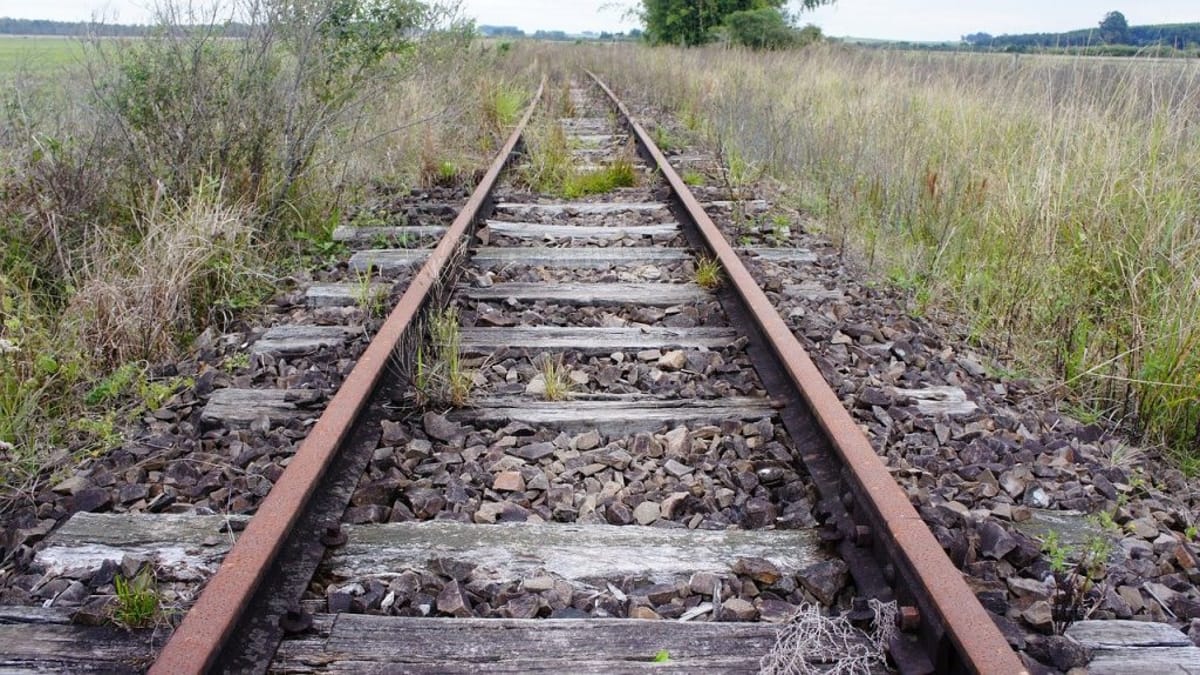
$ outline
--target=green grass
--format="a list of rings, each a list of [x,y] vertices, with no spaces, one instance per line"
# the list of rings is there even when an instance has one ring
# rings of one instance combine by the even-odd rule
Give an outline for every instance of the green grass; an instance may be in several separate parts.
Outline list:
[[[708,257],[702,257],[695,264],[694,280],[696,284],[707,290],[713,290],[717,288],[722,284],[723,276],[721,265],[716,259]]]
[[[632,163],[626,159],[620,159],[605,167],[586,172],[569,175],[564,182],[561,189],[562,196],[569,199],[585,196],[606,193],[620,187],[632,187],[636,185],[637,181],[636,171]]]
[[[5,76],[1,74],[22,71],[33,73],[43,73],[78,65],[82,62],[84,55],[84,46],[79,40],[70,38],[4,36],[0,38],[0,80]]]

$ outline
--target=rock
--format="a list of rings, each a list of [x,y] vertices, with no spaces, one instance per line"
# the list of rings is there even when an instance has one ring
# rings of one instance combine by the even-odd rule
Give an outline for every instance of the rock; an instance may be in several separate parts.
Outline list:
[[[451,443],[460,438],[465,437],[465,431],[459,424],[451,422],[444,416],[431,412],[427,412],[423,418],[423,426],[427,434],[433,438],[446,443]]]
[[[773,623],[784,623],[790,620],[796,609],[796,605],[780,600],[768,598],[756,601],[758,605],[759,617],[762,621]]]
[[[1000,524],[992,520],[987,520],[980,528],[980,551],[984,556],[997,560],[1001,560],[1017,547],[1017,542]]]
[[[1044,509],[1050,507],[1051,503],[1050,497],[1044,489],[1039,486],[1030,489],[1026,489],[1024,499],[1024,504],[1030,507]]]
[[[684,503],[691,495],[687,492],[674,492],[662,501],[660,505],[660,515],[662,519],[672,520],[676,517],[680,504]]]
[[[1125,525],[1126,529],[1135,536],[1147,540],[1152,540],[1156,538],[1159,533],[1156,521],[1152,518],[1140,518],[1131,521]]]
[[[749,558],[738,558],[731,568],[735,574],[749,577],[755,581],[768,585],[774,584],[782,576],[779,568],[769,560],[762,558],[753,557]]]
[[[1175,597],[1170,603],[1171,609],[1180,621],[1188,621],[1200,619],[1200,601],[1185,596],[1181,594]]]
[[[687,362],[686,356],[682,350],[672,350],[662,355],[657,362],[658,367],[667,371],[677,371],[682,369],[686,366]]]
[[[655,605],[662,605],[670,602],[673,598],[677,597],[677,589],[675,585],[663,583],[654,585],[645,590],[644,594],[651,603]]]
[[[381,421],[382,433],[381,441],[386,445],[400,445],[410,440],[404,429],[403,425],[398,422],[385,419]]]
[[[586,451],[594,449],[600,445],[602,441],[602,437],[597,430],[593,429],[585,433],[575,437],[572,442],[575,448],[582,451]]]
[[[71,501],[73,511],[93,512],[108,506],[111,502],[111,496],[109,492],[106,488],[101,488],[93,487],[82,489],[75,493]]]
[[[481,524],[491,524],[495,523],[504,510],[504,505],[497,502],[483,502],[476,511],[473,517],[473,522]]]
[[[653,608],[642,606],[638,606],[631,609],[629,613],[629,618],[648,620],[661,620],[663,617],[652,609]]]
[[[660,516],[660,507],[657,502],[649,501],[644,501],[635,508],[633,512],[634,519],[641,525],[648,525],[658,520]]]
[[[1041,632],[1048,633],[1052,630],[1053,620],[1052,608],[1048,601],[1044,600],[1040,600],[1033,603],[1027,608],[1021,612],[1020,616],[1028,625]]]
[[[692,472],[693,468],[673,459],[668,459],[666,463],[663,466],[664,470],[670,475],[679,478]]]
[[[52,491],[61,494],[68,494],[75,495],[80,491],[89,488],[93,486],[92,482],[86,477],[76,475],[68,478],[53,486]]]
[[[715,574],[707,572],[698,572],[693,574],[689,580],[689,589],[693,594],[711,596],[720,582],[720,578]]]
[[[666,441],[666,455],[674,457],[682,456],[690,450],[690,431],[685,427],[677,427],[665,433],[664,438]]]
[[[801,585],[820,601],[824,605],[829,606],[834,604],[837,595],[846,583],[848,568],[843,561],[835,559],[814,564],[803,569],[797,575]]]
[[[469,617],[471,613],[468,601],[456,579],[445,586],[436,598],[436,608],[440,613],[461,618]]]
[[[744,508],[744,513],[741,524],[744,529],[761,529],[773,525],[778,517],[778,509],[774,503],[767,499],[759,497],[754,497],[747,501]]]
[[[541,602],[538,596],[534,595],[522,595],[511,599],[501,607],[500,612],[503,616],[516,619],[530,619],[535,618],[541,606]],[[439,597],[439,610],[440,608],[440,596]]]
[[[494,477],[492,489],[498,492],[524,492],[526,488],[525,482],[522,474],[518,471],[506,471],[498,474]]]
[[[539,461],[554,454],[557,450],[553,444],[546,442],[539,442],[517,447],[510,448],[505,451],[509,454],[533,462]]]
[[[1189,637],[1196,646],[1200,648],[1200,619],[1193,619],[1190,623],[1188,634]]]
[[[611,504],[606,508],[605,517],[609,524],[618,525],[627,525],[633,522],[633,512],[627,505],[619,501]]]
[[[1036,600],[1048,600],[1052,594],[1048,584],[1038,580],[1019,577],[1008,577],[1007,584],[1010,590],[1016,597],[1021,598],[1030,597]]]
[[[721,618],[726,620],[747,621],[752,621],[756,619],[759,613],[757,608],[748,601],[738,597],[734,597],[722,602],[721,607]]]
[[[1074,668],[1082,668],[1088,665],[1090,658],[1090,654],[1086,647],[1069,637],[1058,635],[1052,635],[1029,641],[1026,648],[1029,654],[1041,662],[1053,666],[1061,671],[1068,671]]]

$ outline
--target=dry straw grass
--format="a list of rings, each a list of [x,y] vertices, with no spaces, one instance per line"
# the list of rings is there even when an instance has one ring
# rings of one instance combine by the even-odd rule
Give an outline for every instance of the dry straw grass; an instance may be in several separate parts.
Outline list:
[[[121,363],[141,359],[155,361],[175,354],[187,333],[201,322],[196,312],[204,312],[203,300],[219,297],[223,289],[239,284],[234,278],[250,271],[234,267],[246,252],[251,229],[244,209],[224,204],[219,187],[210,187],[194,191],[184,205],[167,200],[157,202],[151,212],[138,220],[143,234],[131,249],[124,240],[104,236],[96,245],[102,250],[91,256],[76,285],[78,289],[67,305],[66,316],[71,328],[96,359]]]
[[[1149,442],[1166,444],[1195,469],[1200,453],[1200,177],[1200,65],[1186,62],[910,53],[827,46],[795,52],[760,54],[718,50],[604,49],[588,56],[623,91],[672,111],[724,151],[766,169],[789,184],[800,206],[820,217],[832,237],[845,243],[873,268],[911,290],[919,309],[941,304],[967,315],[976,334],[1004,347],[1017,359],[1014,369],[1057,376],[1097,412],[1114,412],[1139,422]]]

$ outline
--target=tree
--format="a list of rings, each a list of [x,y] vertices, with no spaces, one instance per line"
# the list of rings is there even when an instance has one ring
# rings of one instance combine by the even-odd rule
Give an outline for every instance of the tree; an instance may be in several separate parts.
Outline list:
[[[1107,13],[1099,25],[1101,36],[1106,43],[1117,44],[1127,43],[1128,39],[1129,27],[1125,17],[1120,11],[1112,11]]]
[[[641,18],[645,27],[647,39],[653,44],[673,44],[687,46],[699,45],[715,40],[732,13],[759,10],[771,10],[781,17],[786,0],[642,0]],[[832,3],[836,0],[802,0],[801,5],[805,10]]]
[[[727,16],[724,24],[726,34],[732,43],[754,49],[779,49],[791,46],[796,43],[797,33],[778,9],[770,8],[732,12]]]

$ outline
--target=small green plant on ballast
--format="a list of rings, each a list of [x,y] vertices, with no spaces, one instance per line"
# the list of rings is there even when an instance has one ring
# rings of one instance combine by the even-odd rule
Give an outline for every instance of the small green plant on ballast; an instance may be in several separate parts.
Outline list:
[[[554,358],[545,353],[541,359],[539,376],[542,380],[543,386],[543,399],[550,401],[561,401],[568,397],[572,388],[572,382],[569,375],[568,369],[564,364],[561,356]]]
[[[474,376],[464,368],[460,355],[461,331],[457,309],[447,308],[431,313],[428,320],[429,344],[418,347],[416,369],[414,381],[419,403],[425,405],[449,405],[460,407],[466,404],[469,398]]]
[[[149,627],[160,614],[161,600],[157,587],[157,581],[150,567],[145,565],[131,581],[122,575],[117,575],[114,580],[116,602],[113,608],[113,621],[128,629]]]
[[[1051,531],[1043,538],[1043,549],[1055,581],[1055,588],[1051,603],[1052,628],[1055,634],[1063,634],[1070,625],[1086,615],[1084,603],[1089,593],[1094,589],[1096,581],[1104,579],[1107,562],[1112,551],[1112,541],[1104,534],[1090,538],[1085,545],[1077,548],[1062,543],[1057,531]]]
[[[607,166],[587,172],[569,175],[564,181],[561,192],[565,198],[572,199],[588,195],[603,194],[620,187],[634,187],[637,183],[637,175],[632,161],[626,158],[621,158]]]
[[[695,283],[703,288],[707,290],[713,290],[719,287],[723,280],[723,276],[720,264],[716,259],[705,256],[696,261],[695,266]]]

